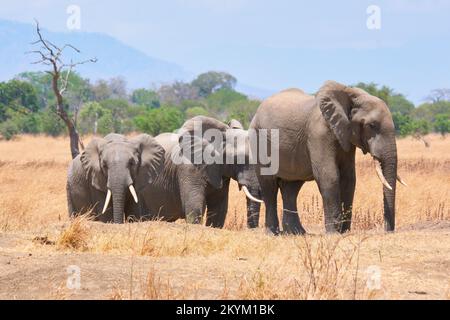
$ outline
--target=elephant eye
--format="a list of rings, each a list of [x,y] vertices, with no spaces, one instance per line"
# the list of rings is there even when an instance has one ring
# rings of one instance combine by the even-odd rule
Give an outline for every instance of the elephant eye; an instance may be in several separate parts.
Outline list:
[[[377,130],[378,126],[378,124],[374,122],[372,122],[367,125],[373,130]]]

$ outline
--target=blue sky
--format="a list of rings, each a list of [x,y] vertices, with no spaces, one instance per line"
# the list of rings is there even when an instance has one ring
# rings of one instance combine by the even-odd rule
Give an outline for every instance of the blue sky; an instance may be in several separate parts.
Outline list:
[[[413,0],[368,1],[362,0],[325,1],[271,0],[173,0],[157,1],[73,0],[69,1],[53,0],[1,0],[0,18],[29,23],[36,17],[45,28],[55,31],[68,31],[66,24],[68,16],[66,10],[69,5],[76,4],[81,8],[81,31],[106,33],[152,56],[177,63],[194,73],[210,70],[223,70],[232,73],[242,82],[257,87],[278,90],[289,87],[299,87],[310,92],[316,91],[325,80],[331,79],[350,84],[360,81],[372,81],[390,86],[403,93],[418,105],[432,89],[445,87],[450,88],[450,1],[436,0],[423,1]],[[369,5],[377,5],[381,10],[381,30],[369,30],[366,25],[368,17],[366,10]]]

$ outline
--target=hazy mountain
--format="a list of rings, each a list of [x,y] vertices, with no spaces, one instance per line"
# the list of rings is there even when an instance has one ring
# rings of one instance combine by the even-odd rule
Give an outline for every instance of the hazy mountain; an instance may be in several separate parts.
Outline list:
[[[77,62],[95,57],[98,59],[97,63],[78,66],[77,70],[81,75],[94,81],[100,78],[108,79],[112,77],[121,76],[126,80],[129,88],[149,87],[163,83],[168,83],[178,80],[190,81],[195,75],[187,71],[177,64],[154,58],[107,35],[95,33],[73,32],[62,33],[49,31],[41,26],[45,38],[59,46],[69,43],[81,50],[81,54],[76,54],[68,48],[64,57],[68,63],[72,57]],[[31,43],[37,39],[35,25],[8,21],[0,19],[0,81],[8,80],[22,72],[44,70],[43,66],[33,65],[32,62],[38,60],[39,55],[26,54],[26,52],[37,49]],[[253,98],[265,98],[271,95],[272,91],[238,83],[237,90]]]
[[[81,55],[73,55],[74,60],[82,60],[94,57],[98,59],[97,63],[76,67],[83,76],[93,79],[121,76],[125,78],[130,87],[147,87],[153,83],[168,82],[187,79],[191,75],[178,65],[151,57],[107,35],[93,33],[73,32],[62,33],[50,32],[43,29],[44,36],[50,41],[58,45],[70,43],[82,51]],[[37,60],[38,56],[24,53],[33,49],[31,42],[36,41],[35,25],[0,20],[0,80],[7,80],[21,72],[32,70],[42,70],[43,67],[31,65],[32,61]],[[67,49],[66,59],[69,63],[73,51]]]

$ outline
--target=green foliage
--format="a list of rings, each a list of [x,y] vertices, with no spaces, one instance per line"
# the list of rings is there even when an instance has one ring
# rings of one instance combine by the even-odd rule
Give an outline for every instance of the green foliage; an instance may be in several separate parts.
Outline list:
[[[397,112],[393,113],[393,117],[396,130],[397,134],[401,136],[414,135],[425,135],[429,133],[431,129],[430,123],[423,119],[415,119],[408,115],[403,115]]]
[[[41,131],[46,134],[52,136],[58,136],[66,132],[66,127],[64,123],[56,113],[55,107],[51,107],[44,110],[41,114]]]
[[[240,121],[244,127],[244,128],[248,128],[254,115],[256,112],[260,104],[260,101],[254,100],[241,100],[239,101],[235,101],[230,104],[229,113],[228,118],[227,116],[227,121],[230,121],[231,119],[235,119]]]
[[[159,108],[160,106],[160,102],[157,93],[153,91],[145,89],[138,89],[134,91],[133,92],[131,96],[131,101],[135,104],[144,106],[148,108],[149,109],[155,108]]]
[[[210,95],[206,100],[207,105],[209,110],[219,116],[233,104],[239,102],[243,103],[247,101],[247,97],[242,94],[230,89],[222,89]]]
[[[130,120],[128,115],[130,112],[132,107],[127,100],[123,99],[108,99],[100,102],[101,107],[109,111],[111,115],[112,127],[112,132],[124,134],[133,131],[134,128]],[[105,124],[108,122],[104,122]]]
[[[203,108],[204,107],[196,106],[198,107],[193,107],[189,108],[185,111],[186,117],[186,119],[190,119],[197,116],[207,116],[209,115],[208,111]]]
[[[23,113],[34,112],[38,111],[39,107],[37,93],[33,86],[29,83],[17,80],[10,80],[12,81],[0,83],[0,121],[3,121],[7,119],[8,110],[12,110]]]
[[[103,135],[113,132],[125,134],[137,130],[155,135],[165,132],[171,132],[180,127],[185,120],[200,115],[211,116],[223,121],[228,121],[233,118],[239,120],[244,126],[248,127],[260,103],[234,90],[237,80],[232,75],[221,72],[208,72],[198,76],[193,82],[187,83],[179,81],[161,86],[157,91],[142,88],[135,90],[128,96],[126,88],[126,82],[120,78],[105,80],[99,80],[94,84],[75,73],[70,74],[68,87],[64,97],[64,105],[70,116],[78,114],[77,127],[81,134],[90,134],[95,133]],[[11,139],[15,134],[26,133],[32,134],[43,133],[55,136],[62,134],[66,131],[65,125],[55,112],[55,99],[52,87],[52,79],[49,74],[42,72],[26,72],[7,82],[0,82],[0,133],[4,138]],[[397,134],[404,136],[411,135],[425,134],[433,130],[442,134],[450,133],[450,101],[446,100],[450,90],[442,89],[432,93],[435,98],[417,108],[403,95],[386,86],[380,86],[374,83],[358,83],[356,86],[385,101],[391,110]]]
[[[401,94],[395,93],[393,89],[383,86],[380,89],[375,83],[358,83],[356,86],[385,101],[391,110],[397,133],[402,136],[411,135],[423,135],[429,133],[432,129],[443,134],[449,132],[447,124],[448,115],[450,114],[450,101],[437,99],[433,102],[429,103],[424,103],[417,108]]]
[[[19,133],[19,131],[15,123],[11,120],[8,120],[1,123],[0,124],[0,133],[3,137],[3,138],[7,140],[11,140],[13,137]]]
[[[83,107],[80,113],[79,122],[79,131],[83,134],[91,133],[95,134],[98,133],[104,135],[113,132],[113,120],[111,111],[103,107],[100,103],[96,102],[87,102]]]
[[[199,96],[202,97],[207,97],[213,93],[218,90],[224,89],[228,89],[230,90],[234,88],[237,82],[237,79],[228,73],[211,71],[206,73],[201,74],[190,84],[194,87],[198,88]]]
[[[136,117],[134,121],[137,128],[141,131],[155,136],[165,132],[172,132],[181,127],[185,119],[183,113],[178,109],[174,107],[164,106],[158,109],[153,109],[148,111],[144,114]]]
[[[446,114],[440,114],[435,117],[434,127],[435,131],[443,135],[444,135],[450,132],[450,113]]]

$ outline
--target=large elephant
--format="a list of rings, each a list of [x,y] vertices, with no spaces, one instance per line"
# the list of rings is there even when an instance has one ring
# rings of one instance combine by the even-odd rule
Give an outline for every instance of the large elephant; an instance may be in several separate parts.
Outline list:
[[[260,195],[259,181],[256,175],[255,167],[249,164],[248,145],[248,132],[240,128],[233,128],[213,118],[199,116],[187,121],[183,126],[179,134],[171,133],[161,134],[155,138],[159,144],[163,146],[166,152],[166,158],[163,170],[154,183],[148,185],[143,194],[147,212],[147,219],[161,219],[167,221],[174,221],[178,219],[186,219],[188,223],[200,223],[205,209],[207,209],[206,220],[206,225],[212,227],[223,228],[228,208],[228,200],[230,179],[236,180],[248,198],[259,205],[248,205],[249,226],[258,227],[254,217],[259,215]],[[198,163],[192,160],[186,163],[174,161],[180,156],[180,150],[185,150],[186,144],[191,153],[188,157],[194,156],[195,145],[199,145],[202,154],[208,150],[223,161],[208,163],[203,160]],[[215,129],[220,133],[223,143],[219,147],[206,137],[194,137],[194,128],[197,124],[201,128],[201,132],[205,132],[210,129]],[[231,155],[245,160],[241,163],[226,163],[226,158]],[[235,145],[234,141],[239,141]]]
[[[111,134],[103,138],[94,138],[83,152],[72,161],[69,168],[67,184],[67,192],[69,215],[71,216],[91,210],[97,220],[105,222],[124,223],[124,216],[140,219],[141,211],[138,194],[149,184],[153,182],[161,169],[165,158],[165,151],[151,136],[143,134],[131,139],[117,134]]]
[[[311,96],[298,89],[289,89],[269,98],[261,104],[250,126],[258,132],[262,129],[279,130],[279,169],[276,175],[263,175],[257,170],[266,207],[266,226],[274,235],[280,232],[277,210],[277,193],[280,188],[283,201],[283,213],[282,222],[284,232],[294,234],[304,234],[305,230],[301,224],[297,208],[297,196],[303,184],[307,181],[316,180],[323,200],[326,231],[343,233],[350,230],[352,215],[352,206],[355,188],[355,151],[357,146],[365,154],[370,153],[375,161],[377,173],[383,184],[385,229],[393,232],[395,228],[395,212],[396,180],[402,181],[397,175],[397,153],[394,124],[388,106],[381,100],[360,89],[348,87],[333,81],[327,81],[315,96]]]

